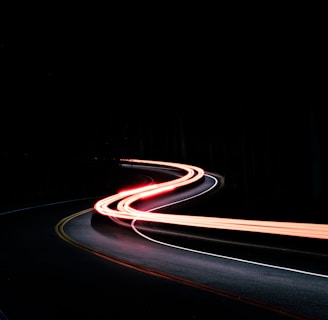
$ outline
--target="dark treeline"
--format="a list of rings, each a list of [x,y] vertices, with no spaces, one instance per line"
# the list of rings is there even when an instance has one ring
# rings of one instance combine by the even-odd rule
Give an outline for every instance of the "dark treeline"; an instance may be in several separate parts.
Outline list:
[[[11,115],[3,119],[1,160],[4,178],[3,188],[7,195],[3,201],[10,198],[14,201],[12,190],[18,192],[21,179],[26,190],[28,181],[38,181],[38,176],[44,180],[49,175],[48,183],[43,181],[42,187],[36,188],[38,194],[50,194],[52,189],[59,193],[61,183],[67,179],[71,181],[78,177],[76,187],[85,194],[92,189],[88,184],[94,185],[95,177],[82,178],[89,168],[97,167],[98,172],[111,165],[112,159],[133,158],[181,162],[201,166],[206,170],[218,173],[225,177],[225,191],[231,205],[255,207],[260,209],[264,207],[274,211],[295,213],[297,220],[304,216],[313,221],[325,221],[327,185],[326,159],[327,153],[325,115],[320,101],[302,98],[300,90],[283,95],[280,91],[273,96],[273,90],[263,91],[264,86],[257,84],[260,94],[247,94],[250,86],[232,88],[230,83],[225,90],[214,90],[209,80],[201,85],[188,83],[178,90],[149,84],[150,94],[146,94],[141,87],[131,88],[127,92],[121,88],[111,96],[104,93],[97,95],[95,87],[86,93],[86,84],[74,87],[70,92],[62,88],[64,82],[62,78],[58,83],[42,85],[43,95],[27,93],[21,97],[15,97],[7,103],[15,105],[34,102],[37,107],[47,106],[38,111],[34,108],[25,108],[17,111],[14,107],[6,113]],[[67,198],[75,187],[65,182]],[[33,163],[33,179],[27,163]],[[26,197],[34,198],[31,189]],[[109,185],[103,180],[100,185]]]
[[[132,157],[144,159],[153,159],[182,162],[201,166],[208,171],[217,172],[225,177],[225,189],[234,194],[234,201],[261,208],[266,207],[274,210],[279,209],[282,213],[292,210],[295,215],[300,214],[294,219],[301,219],[302,214],[314,213],[311,219],[318,221],[325,218],[325,201],[327,192],[325,167],[326,159],[325,124],[324,115],[319,108],[281,108],[277,107],[247,108],[241,106],[222,109],[218,108],[207,113],[202,113],[196,109],[191,116],[175,116],[166,117],[162,115],[160,121],[148,121],[146,117],[142,118],[126,120],[123,138],[111,152],[120,150],[120,156],[128,158]]]

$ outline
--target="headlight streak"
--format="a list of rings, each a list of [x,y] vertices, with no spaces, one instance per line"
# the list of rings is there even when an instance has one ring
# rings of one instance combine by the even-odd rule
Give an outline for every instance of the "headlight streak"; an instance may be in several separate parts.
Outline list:
[[[139,230],[135,225],[135,224],[137,220],[134,220],[131,224],[132,229],[139,235],[149,241],[170,247],[182,250],[204,255],[211,256],[228,260],[231,260],[249,264],[276,269],[278,269],[292,272],[304,274],[306,275],[319,277],[328,279],[328,275],[310,272],[302,270],[291,268],[274,265],[270,264],[262,263],[254,261],[223,255],[213,253],[184,247],[175,245],[157,240],[146,235],[140,231]]]
[[[124,161],[133,163],[167,167],[181,170],[187,174],[176,179],[155,185],[150,185],[139,189],[130,190],[129,196],[124,192],[103,199],[99,201],[94,205],[94,209],[99,213],[108,217],[155,222],[180,225],[206,228],[265,233],[281,235],[322,239],[328,239],[328,224],[302,223],[238,219],[201,216],[181,215],[149,212],[138,210],[132,207],[133,203],[148,196],[168,191],[167,188],[176,189],[194,183],[203,177],[205,174],[203,169],[193,166],[176,163],[146,160],[129,159]],[[109,208],[110,205],[117,202],[117,210]]]
[[[116,222],[119,224],[131,227],[134,231],[136,233],[140,236],[152,242],[162,245],[182,250],[192,252],[199,254],[211,256],[220,258],[228,260],[238,261],[239,262],[261,266],[270,268],[283,270],[298,273],[305,274],[311,276],[321,277],[324,278],[328,278],[328,275],[310,272],[302,270],[269,264],[262,263],[254,261],[223,255],[207,252],[185,247],[174,245],[170,243],[163,242],[156,239],[150,237],[140,231],[135,225],[138,220],[136,219],[131,222],[131,224],[120,222],[122,221],[116,218],[112,218],[117,220]],[[169,206],[173,204],[188,200],[196,196],[192,196],[192,197],[184,199],[158,207],[154,208],[148,211],[157,210]],[[214,177],[207,174],[205,175],[214,180],[215,182],[212,187],[200,194],[195,195],[198,196],[208,191],[217,186],[218,180]]]

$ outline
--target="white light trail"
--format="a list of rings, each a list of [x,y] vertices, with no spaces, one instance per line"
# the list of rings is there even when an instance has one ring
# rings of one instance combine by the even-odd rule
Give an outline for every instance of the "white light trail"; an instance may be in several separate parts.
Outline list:
[[[255,232],[311,238],[328,239],[328,224],[305,223],[253,220],[214,217],[157,213],[138,210],[132,207],[133,203],[144,198],[151,196],[158,195],[164,192],[168,192],[187,185],[192,184],[204,177],[204,170],[197,167],[178,163],[132,159],[124,161],[140,164],[160,166],[177,169],[186,173],[182,177],[162,183],[153,184],[140,188],[138,188],[113,195],[100,200],[94,205],[94,209],[101,214],[112,218],[116,218],[147,221],[188,226],[208,228]],[[109,207],[117,202],[116,209],[112,209]]]

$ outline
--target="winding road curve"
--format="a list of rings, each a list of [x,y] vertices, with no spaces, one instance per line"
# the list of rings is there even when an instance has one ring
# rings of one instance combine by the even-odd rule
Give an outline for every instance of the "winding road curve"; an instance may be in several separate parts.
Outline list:
[[[225,229],[260,233],[285,237],[296,237],[303,240],[323,242],[328,237],[328,225],[230,219],[202,216],[180,215],[161,212],[165,207],[200,196],[214,188],[222,187],[224,181],[222,177],[206,174],[202,169],[187,165],[137,160],[129,160],[136,169],[139,165],[160,170],[176,170],[180,173],[177,178],[157,184],[153,183],[146,186],[124,191],[100,200],[94,205],[94,210],[79,213],[75,216],[71,225],[72,217],[58,225],[59,234],[67,240],[92,251],[96,249],[97,254],[114,259],[135,267],[173,279],[223,296],[297,319],[328,319],[328,290],[327,255],[320,253],[270,246],[259,243],[255,245],[239,244],[230,240],[225,243],[231,248],[228,256],[219,251],[224,241],[208,237],[205,241],[204,249],[200,250],[182,245],[177,231],[168,231],[165,226],[186,226],[196,228]],[[102,243],[101,249],[93,243],[97,237],[96,233],[86,239],[83,235],[87,232],[89,222],[94,211],[109,218],[113,223],[110,231],[97,241]],[[129,233],[128,238],[124,239],[116,234],[115,224],[132,229],[136,234]],[[215,241],[220,244],[212,251],[206,251],[206,246]],[[77,222],[87,230],[83,233],[73,231]],[[197,238],[197,234],[185,233],[184,236]],[[195,188],[185,188],[189,184],[196,184]],[[160,200],[153,198],[149,202],[149,197],[159,196]],[[302,259],[306,259],[307,263],[303,264]],[[169,193],[178,189],[178,193]],[[242,249],[246,247],[246,256]],[[312,258],[314,265],[309,264]],[[289,256],[286,260],[286,252]]]
[[[70,202],[53,204],[0,214],[1,283],[0,290],[0,320],[38,319],[110,319],[114,313],[116,319],[125,319],[138,315],[146,319],[162,316],[180,319],[246,318],[261,319],[328,319],[328,255],[326,248],[327,225],[304,224],[232,219],[224,219],[217,217],[174,214],[169,210],[176,205],[185,205],[210,192],[223,186],[225,181],[221,176],[208,173],[197,167],[180,164],[139,160],[124,160],[121,166],[149,173],[165,172],[168,180],[155,183],[156,178],[145,185],[100,199],[82,199]]]

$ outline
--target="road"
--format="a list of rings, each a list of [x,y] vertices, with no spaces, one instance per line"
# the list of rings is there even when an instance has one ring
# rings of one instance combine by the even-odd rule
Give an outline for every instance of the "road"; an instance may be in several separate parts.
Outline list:
[[[128,220],[128,224],[119,224],[119,220],[100,215],[93,206],[100,199],[81,199],[75,201],[59,203],[2,213],[0,217],[1,274],[0,299],[0,319],[125,319],[136,316],[148,319],[161,316],[179,319],[251,318],[256,319],[328,319],[328,286],[326,240],[263,234],[250,236],[249,232],[208,230],[202,228],[140,221]],[[164,202],[176,202],[178,194],[161,197],[155,205],[154,200],[145,201],[138,209],[147,210],[164,206]],[[209,185],[211,178],[206,177],[201,185]]]

